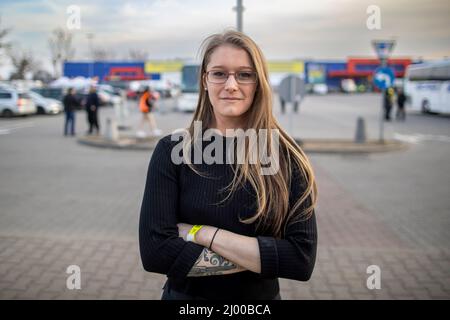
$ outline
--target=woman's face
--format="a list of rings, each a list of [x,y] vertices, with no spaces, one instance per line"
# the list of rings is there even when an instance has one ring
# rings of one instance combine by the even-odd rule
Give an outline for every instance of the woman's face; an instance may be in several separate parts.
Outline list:
[[[216,74],[231,73],[224,83],[214,83],[210,81],[211,77],[204,76],[204,82],[208,92],[209,98],[213,107],[216,121],[220,119],[237,120],[242,119],[242,117],[249,109],[252,104],[256,88],[256,83],[238,83],[235,76],[233,76],[235,72],[244,71],[255,72],[251,60],[248,54],[245,50],[229,45],[222,45],[215,49],[211,55],[210,60],[206,68],[206,72],[212,71]],[[244,72],[243,75],[249,75]]]

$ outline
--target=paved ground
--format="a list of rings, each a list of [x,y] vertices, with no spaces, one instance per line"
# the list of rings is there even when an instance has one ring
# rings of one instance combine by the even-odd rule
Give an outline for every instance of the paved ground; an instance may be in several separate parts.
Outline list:
[[[78,144],[75,139],[61,137],[62,116],[0,120],[0,234],[0,299],[156,299],[160,297],[164,276],[143,272],[138,252],[137,227],[140,205],[150,153],[143,151],[123,151],[92,148]],[[350,156],[310,155],[318,179],[319,201],[317,210],[319,233],[319,249],[315,271],[310,281],[306,283],[282,279],[282,298],[287,299],[450,299],[450,292],[449,177],[449,146],[444,137],[450,137],[447,117],[411,115],[405,124],[386,124],[386,135],[413,142],[408,150],[380,155]],[[372,137],[377,136],[378,96],[350,96],[312,97],[306,101],[300,115],[291,118],[277,114],[281,122],[296,135],[314,138],[352,138],[357,114],[361,113],[368,123],[368,132]],[[168,113],[158,115],[159,124],[167,132],[186,123],[192,115]],[[66,289],[66,267],[76,264],[81,267],[81,290]],[[365,284],[369,275],[366,271],[369,265],[378,265],[381,271],[381,289],[369,290]],[[79,134],[85,131],[84,114],[80,113],[77,118]],[[112,109],[104,109],[101,114],[103,126],[107,116],[112,114]],[[136,114],[130,121],[136,123]]]

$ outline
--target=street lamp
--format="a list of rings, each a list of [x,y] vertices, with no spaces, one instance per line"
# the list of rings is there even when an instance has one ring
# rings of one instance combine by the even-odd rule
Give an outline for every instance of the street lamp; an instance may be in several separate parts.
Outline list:
[[[237,4],[233,9],[237,14],[237,30],[241,32],[243,32],[243,14],[244,8],[242,4],[242,0],[237,0]]]
[[[93,76],[93,54],[92,39],[94,38],[94,34],[90,32],[86,34],[88,40],[88,44],[90,53],[91,58],[90,56],[91,61],[89,65],[89,78],[92,78]]]

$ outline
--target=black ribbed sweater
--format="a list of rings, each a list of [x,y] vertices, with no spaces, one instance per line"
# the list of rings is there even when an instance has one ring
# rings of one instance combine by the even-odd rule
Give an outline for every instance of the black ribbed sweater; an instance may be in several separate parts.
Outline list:
[[[256,195],[248,183],[240,188],[225,203],[220,203],[228,193],[222,189],[233,180],[233,172],[230,164],[196,164],[196,168],[209,176],[203,177],[194,172],[184,163],[177,165],[171,161],[171,150],[179,141],[172,141],[169,135],[160,140],[155,148],[149,164],[140,216],[139,229],[140,252],[143,266],[146,271],[159,273],[167,275],[169,285],[172,289],[189,294],[210,299],[271,299],[279,293],[278,277],[306,281],[310,278],[315,263],[317,243],[317,231],[315,215],[305,221],[298,221],[289,225],[281,239],[273,237],[266,232],[257,231],[256,224],[244,224],[239,221],[239,215],[243,218],[252,217],[256,211]],[[247,271],[227,275],[192,277],[186,277],[204,248],[192,242],[186,242],[178,236],[177,222],[215,226],[236,233],[257,238],[259,246],[261,262],[261,274]],[[290,206],[304,193],[304,182],[295,171],[292,175],[290,190]],[[311,202],[306,201],[299,211]],[[204,148],[209,142],[202,142]],[[229,139],[220,135],[219,139]]]

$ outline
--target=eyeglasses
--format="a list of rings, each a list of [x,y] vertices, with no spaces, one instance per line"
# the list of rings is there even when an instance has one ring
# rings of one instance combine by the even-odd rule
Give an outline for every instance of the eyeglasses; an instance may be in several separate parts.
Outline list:
[[[219,84],[225,84],[228,79],[230,75],[233,75],[239,84],[253,84],[257,82],[257,73],[252,71],[244,71],[230,72],[219,70],[215,70],[211,71],[207,71],[206,73],[208,81],[212,83]]]

